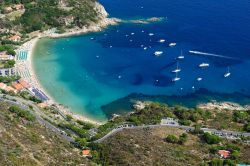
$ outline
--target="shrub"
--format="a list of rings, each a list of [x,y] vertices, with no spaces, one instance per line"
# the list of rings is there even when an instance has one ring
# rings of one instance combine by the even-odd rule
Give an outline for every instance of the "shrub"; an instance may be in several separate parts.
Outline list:
[[[175,135],[169,135],[165,138],[166,142],[173,143],[178,143],[179,140],[178,139]]]
[[[209,164],[211,166],[223,166],[223,160],[217,159],[212,159]]]
[[[25,110],[22,109],[16,106],[11,106],[9,109],[10,112],[14,113],[19,117],[25,118],[26,120],[30,121],[34,121],[35,120],[35,116],[30,113],[29,111]]]
[[[185,133],[183,133],[179,138],[178,142],[179,144],[183,144],[187,141],[188,137],[189,136]]]
[[[211,144],[216,144],[220,142],[221,140],[221,138],[215,135],[213,135],[209,133],[204,133],[203,138],[206,143]]]
[[[87,140],[85,138],[81,138],[77,137],[75,140],[75,141],[81,149],[82,148],[83,148],[87,146]]]

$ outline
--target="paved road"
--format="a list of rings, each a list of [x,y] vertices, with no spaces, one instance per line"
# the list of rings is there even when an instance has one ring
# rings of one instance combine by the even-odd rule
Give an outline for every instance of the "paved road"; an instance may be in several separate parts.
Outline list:
[[[194,127],[187,126],[173,125],[165,124],[162,124],[158,125],[152,125],[136,126],[132,125],[128,126],[119,126],[119,127],[114,129],[107,134],[103,137],[93,142],[100,143],[112,136],[121,131],[124,129],[131,129],[131,130],[135,129],[152,128],[157,128],[166,126],[169,127],[177,128],[182,129],[187,131],[191,131],[194,130]],[[250,137],[250,133],[237,132],[233,131],[220,130],[204,128],[200,128],[205,132],[209,132],[216,135],[223,137],[231,138],[232,139],[238,137]]]
[[[69,142],[72,143],[74,142],[74,139],[68,136],[61,130],[50,123],[42,118],[43,117],[47,117],[45,118],[51,119],[45,115],[32,101],[24,100],[24,99],[12,96],[0,94],[0,96],[1,100],[18,106],[19,107],[23,109],[29,110],[31,109],[27,106],[32,106],[34,111],[30,111],[36,118],[39,123],[44,126],[48,129],[52,131],[59,136]]]

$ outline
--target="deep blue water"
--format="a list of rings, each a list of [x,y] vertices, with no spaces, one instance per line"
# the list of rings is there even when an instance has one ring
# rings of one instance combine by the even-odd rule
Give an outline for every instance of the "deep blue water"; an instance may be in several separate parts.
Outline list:
[[[229,0],[225,1],[219,0],[202,1],[198,0],[186,1],[188,0],[119,0],[101,0],[100,2],[104,5],[110,16],[125,19],[130,19],[154,17],[164,17],[164,21],[157,23],[153,23],[146,25],[126,24],[110,27],[103,32],[74,37],[46,41],[37,48],[35,62],[36,66],[36,70],[42,84],[57,101],[68,106],[74,111],[98,120],[104,120],[107,116],[101,111],[101,106],[134,92],[147,94],[151,95],[155,94],[168,95],[184,95],[200,88],[205,88],[212,91],[227,93],[240,92],[246,94],[250,94],[250,17],[250,1],[246,0],[237,1]],[[182,79],[175,83],[172,80],[176,75],[170,72],[176,68],[177,62],[182,70],[178,76]],[[190,54],[188,50],[194,50],[223,56],[223,58],[211,56]],[[197,66],[202,62],[209,63],[210,67],[205,69],[201,69]],[[231,75],[228,79],[223,76],[227,71],[228,66],[230,69]],[[185,60],[178,60],[176,59],[180,54],[182,49]],[[163,54],[159,57],[152,55],[156,51],[163,51]],[[52,64],[53,68],[44,73],[44,66],[50,67]],[[176,46],[172,48],[167,46],[172,42],[177,42]],[[49,57],[44,55],[44,49],[48,50]],[[159,39],[165,39],[166,43],[159,43]],[[202,76],[203,80],[199,82],[195,79]],[[148,33],[154,33],[154,36],[149,36]],[[58,91],[63,91],[63,94],[58,94]],[[143,47],[149,48],[145,51]]]

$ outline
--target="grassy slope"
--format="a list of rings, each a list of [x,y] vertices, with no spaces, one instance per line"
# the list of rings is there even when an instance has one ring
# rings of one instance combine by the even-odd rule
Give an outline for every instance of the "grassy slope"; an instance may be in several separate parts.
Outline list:
[[[198,137],[190,134],[188,134],[188,141],[183,145],[168,143],[164,141],[165,136],[170,134],[179,135],[183,133],[183,130],[165,127],[160,129],[146,130],[125,130],[119,133],[103,143],[104,148],[103,155],[104,160],[107,165],[131,165],[135,166],[150,165],[174,165],[178,166],[195,165],[199,165],[203,160],[207,160],[211,159],[216,156],[208,152],[209,145],[202,143]],[[239,144],[241,148],[241,153],[240,160],[243,162],[249,162],[250,146],[243,146]]]
[[[43,126],[39,125],[36,121],[31,124],[27,123],[8,111],[9,106],[5,103],[0,103],[0,141],[0,165],[32,165],[30,166],[39,165],[71,165],[88,164],[88,162],[79,154],[79,150],[77,150],[71,146],[71,145],[44,128]]]

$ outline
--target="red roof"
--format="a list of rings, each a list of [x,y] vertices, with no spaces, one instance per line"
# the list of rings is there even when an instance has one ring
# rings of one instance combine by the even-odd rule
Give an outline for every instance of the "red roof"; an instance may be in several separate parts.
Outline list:
[[[22,79],[21,78],[18,82],[25,88],[29,88],[30,86],[27,82]]]
[[[82,150],[82,154],[86,156],[90,155],[90,150]]]
[[[14,41],[18,41],[22,38],[20,36],[16,35],[12,36],[9,38],[9,40]]]
[[[19,91],[25,88],[20,84],[15,82],[16,83],[12,83],[12,85],[15,89]]]
[[[224,150],[219,150],[218,153],[222,156],[220,157],[227,158],[230,156],[230,151]]]

